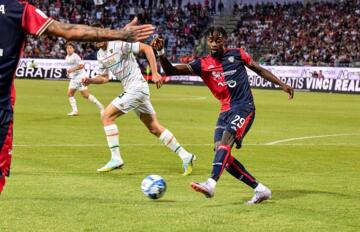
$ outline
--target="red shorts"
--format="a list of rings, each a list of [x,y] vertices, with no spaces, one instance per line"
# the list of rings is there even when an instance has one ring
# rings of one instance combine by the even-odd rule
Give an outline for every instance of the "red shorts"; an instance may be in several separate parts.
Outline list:
[[[10,172],[11,159],[12,155],[13,129],[13,112],[6,110],[4,110],[0,109],[0,193],[1,193],[5,184],[5,177],[9,176]]]

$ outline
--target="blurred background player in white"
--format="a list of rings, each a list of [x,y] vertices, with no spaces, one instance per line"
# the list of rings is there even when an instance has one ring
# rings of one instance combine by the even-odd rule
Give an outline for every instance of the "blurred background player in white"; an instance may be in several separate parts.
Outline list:
[[[79,55],[75,53],[75,45],[71,42],[66,42],[66,53],[67,51],[66,62],[70,67],[67,71],[67,75],[70,79],[70,81],[67,93],[71,107],[72,107],[72,112],[68,113],[69,116],[76,116],[79,114],[78,111],[76,100],[74,96],[76,91],[79,90],[82,96],[86,99],[93,103],[97,106],[101,114],[104,110],[104,106],[98,101],[96,97],[89,93],[88,87],[81,83],[82,78],[86,77],[87,75],[84,69],[84,65],[81,63],[81,59]]]
[[[150,132],[157,137],[170,149],[174,152],[182,159],[184,171],[183,176],[191,174],[192,170],[192,163],[196,157],[192,154],[186,151],[177,141],[174,135],[167,129],[161,125],[156,116],[156,114],[150,100],[150,95],[148,83],[144,78],[134,55],[140,53],[144,53],[150,65],[152,73],[152,77],[158,88],[162,86],[162,76],[157,72],[156,59],[152,47],[143,43],[129,43],[118,41],[113,41],[109,42],[102,42],[95,44],[99,49],[97,56],[99,64],[99,75],[93,78],[86,78],[82,80],[85,85],[92,84],[102,84],[109,81],[109,71],[122,83],[125,92],[114,99],[106,108],[102,116],[102,120],[109,147],[111,152],[111,160],[103,167],[97,170],[100,172],[106,172],[123,166],[124,162],[120,156],[118,128],[114,121],[119,117],[131,111],[134,111]]]

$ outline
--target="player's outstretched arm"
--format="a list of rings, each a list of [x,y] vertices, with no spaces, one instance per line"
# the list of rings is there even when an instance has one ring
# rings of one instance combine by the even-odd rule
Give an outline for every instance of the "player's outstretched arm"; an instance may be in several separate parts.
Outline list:
[[[276,76],[266,69],[262,67],[257,63],[253,61],[250,62],[250,63],[246,65],[249,68],[255,72],[260,76],[269,81],[277,85],[281,86],[282,90],[288,93],[289,95],[289,99],[292,99],[294,96],[294,90],[291,86],[287,85],[277,78]]]
[[[92,27],[84,25],[74,24],[68,24],[57,21],[52,22],[46,29],[45,34],[64,38],[71,41],[106,41],[119,40],[131,42],[136,41],[143,40],[153,33],[154,27],[150,24],[141,25],[137,25],[137,17],[133,21],[120,30],[113,30],[101,28]]]
[[[81,80],[82,83],[86,86],[92,84],[103,84],[109,82],[109,76],[106,74],[102,75],[98,75],[93,78],[86,77]]]
[[[151,41],[151,45],[153,49],[157,52],[159,59],[161,65],[164,70],[166,75],[168,76],[179,75],[191,75],[192,73],[188,66],[189,65],[182,64],[173,66],[170,61],[167,58],[165,54],[164,47],[164,39],[160,38],[161,37],[156,37]]]
[[[70,68],[66,71],[69,73],[70,73],[80,70],[84,68],[84,65],[82,64],[81,64],[77,65],[77,66],[73,68]]]
[[[156,62],[156,58],[153,50],[152,47],[146,44],[142,43],[140,43],[139,48],[140,52],[141,52],[145,54],[150,66],[152,75],[152,82],[153,80],[155,84],[156,83],[157,88],[159,88],[162,86],[163,82],[162,76],[158,73]]]

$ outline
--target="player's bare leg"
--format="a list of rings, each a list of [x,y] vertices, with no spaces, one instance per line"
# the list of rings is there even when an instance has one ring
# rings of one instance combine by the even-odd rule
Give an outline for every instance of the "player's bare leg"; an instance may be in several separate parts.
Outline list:
[[[183,163],[184,172],[183,175],[186,176],[191,174],[193,166],[193,162],[196,158],[196,156],[186,151],[178,142],[174,135],[167,129],[163,126],[161,125],[156,116],[156,114],[150,114],[140,113],[139,117],[148,129],[150,133],[154,135],[160,139],[168,148],[174,152],[182,159]]]
[[[70,89],[72,88],[68,89],[67,94],[67,95],[69,99],[70,104],[72,108],[72,110],[69,114],[68,112],[68,116],[78,116],[79,114],[78,115],[78,110],[75,97],[74,97],[76,90],[77,89]]]
[[[120,153],[119,142],[119,133],[117,125],[115,124],[115,120],[119,117],[124,114],[124,113],[117,108],[111,104],[106,107],[106,108],[102,116],[102,121],[109,148],[111,153],[111,158],[109,162],[104,166],[101,168],[97,169],[98,172],[108,172],[118,168],[121,168],[124,164],[124,162],[122,158]]]
[[[86,90],[80,90],[81,95],[86,99],[95,104],[100,111],[101,116],[104,112],[104,107],[96,97],[90,93],[88,89],[84,89]]]

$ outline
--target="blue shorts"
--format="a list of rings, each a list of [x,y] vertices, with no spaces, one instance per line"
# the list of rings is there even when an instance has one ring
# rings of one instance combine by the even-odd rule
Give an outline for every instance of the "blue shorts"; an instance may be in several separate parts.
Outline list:
[[[235,136],[236,149],[242,148],[241,147],[243,139],[251,127],[255,117],[255,110],[253,109],[241,107],[234,107],[229,110],[220,113],[216,126],[214,136],[214,143],[221,141],[223,134],[225,130]]]

